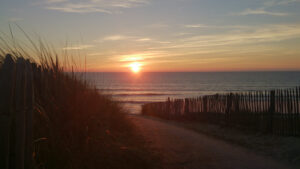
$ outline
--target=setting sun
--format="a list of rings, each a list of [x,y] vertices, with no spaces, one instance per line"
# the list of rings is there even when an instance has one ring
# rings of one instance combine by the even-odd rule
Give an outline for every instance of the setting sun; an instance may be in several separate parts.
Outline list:
[[[141,68],[141,64],[137,62],[132,63],[130,65],[130,69],[131,67],[132,72],[137,73],[139,72]]]

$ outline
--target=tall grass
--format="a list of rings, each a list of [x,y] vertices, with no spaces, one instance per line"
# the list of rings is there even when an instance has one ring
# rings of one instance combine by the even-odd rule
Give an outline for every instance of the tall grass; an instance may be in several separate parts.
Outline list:
[[[41,77],[35,77],[34,82],[35,93],[34,118],[34,152],[33,156],[35,164],[35,168],[40,169],[93,169],[97,168],[108,169],[120,168],[129,169],[137,169],[158,168],[157,158],[147,149],[142,139],[138,136],[135,128],[131,123],[125,114],[125,110],[117,103],[110,98],[99,93],[94,86],[82,80],[72,73],[65,73],[66,67],[62,66],[59,58],[63,58],[67,61],[69,56],[58,56],[54,49],[45,44],[40,40],[33,40],[24,32],[23,32],[30,45],[19,44],[13,34],[0,36],[0,69],[4,56],[8,53],[12,55],[14,59],[21,57],[28,59],[40,66],[42,72]]]

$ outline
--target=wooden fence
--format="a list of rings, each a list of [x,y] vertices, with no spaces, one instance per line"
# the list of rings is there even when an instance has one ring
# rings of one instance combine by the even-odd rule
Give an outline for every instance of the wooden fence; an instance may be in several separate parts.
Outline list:
[[[34,73],[38,70],[37,66],[29,61],[22,58],[13,59],[10,55],[7,55],[4,61],[0,66],[0,169],[28,169],[33,168],[33,112],[35,99],[34,98]]]
[[[40,164],[39,153],[42,144],[48,141],[49,131],[48,125],[56,125],[54,124],[49,124],[57,117],[57,113],[60,113],[54,103],[55,96],[62,94],[67,87],[79,87],[82,83],[75,76],[73,72],[71,76],[65,75],[57,60],[53,60],[50,56],[48,59],[42,61],[41,65],[38,65],[22,58],[16,58],[6,54],[4,60],[0,60],[0,144],[0,169],[29,169],[34,168]],[[65,83],[71,81],[75,83]],[[66,86],[67,85],[75,85],[73,86]]]
[[[300,87],[289,89],[282,89],[267,91],[258,91],[238,93],[220,94],[199,97],[197,98],[175,99],[169,99],[165,102],[150,103],[142,106],[142,114],[169,119],[181,119],[198,120],[204,122],[212,123],[244,129],[279,135],[294,136],[300,136],[300,117],[299,113],[300,105]]]

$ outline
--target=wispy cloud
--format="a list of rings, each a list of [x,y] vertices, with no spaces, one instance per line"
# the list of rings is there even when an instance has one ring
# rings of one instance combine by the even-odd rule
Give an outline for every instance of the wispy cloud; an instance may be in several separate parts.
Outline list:
[[[58,3],[67,2],[69,0],[48,0],[44,2],[48,4]]]
[[[52,6],[46,7],[47,9],[60,11],[64,12],[75,13],[87,13],[98,12],[111,14],[112,12],[108,10],[101,9],[93,7],[92,5],[80,4],[67,4],[63,6]]]
[[[194,24],[190,25],[184,25],[184,27],[189,28],[208,28],[209,26],[208,25],[200,24]]]
[[[133,38],[134,37],[123,35],[112,35],[110,36],[105,37],[101,40],[104,41],[116,41],[125,40]]]
[[[120,41],[127,40],[139,42],[157,42],[154,39],[147,37],[134,36],[122,35],[109,35],[111,36],[107,36],[98,40],[95,40],[95,42],[99,42],[112,41]]]
[[[147,51],[145,52],[138,52],[130,54],[116,56],[114,59],[119,60],[117,61],[128,63],[126,62],[138,61],[142,62],[145,61],[149,61],[154,59],[155,61],[158,58],[169,56],[169,53],[165,51]]]
[[[145,5],[149,3],[148,0],[71,0],[48,0],[43,4],[46,9],[59,11],[63,12],[74,13],[92,13],[96,12],[112,14],[110,13],[118,13],[120,9],[137,7],[140,6]]]
[[[247,9],[243,11],[238,13],[234,13],[233,15],[243,15],[241,16],[250,15],[263,15],[278,16],[286,16],[290,14],[288,13],[278,12],[274,12],[268,11],[263,8],[258,8],[260,9]]]
[[[136,41],[143,42],[147,41],[151,41],[153,39],[147,38],[139,38],[141,39],[137,39]]]
[[[180,32],[178,33],[174,33],[173,36],[176,37],[180,37],[190,35],[193,33],[185,32]]]
[[[63,50],[81,50],[91,48],[95,46],[93,45],[80,45],[78,46],[74,46],[64,47]]]
[[[283,1],[279,1],[278,4],[280,5],[284,4],[283,5],[297,2],[300,2],[300,0],[281,0]]]
[[[274,0],[270,1],[266,1],[264,4],[264,6],[268,7],[282,5],[287,5],[293,3],[300,2],[300,0]]]
[[[232,14],[235,15],[261,15],[278,16],[286,16],[290,15],[290,13],[284,12],[275,12],[270,8],[277,6],[288,5],[292,3],[295,3],[300,2],[300,0],[267,0],[269,1],[264,1],[260,8],[253,9],[249,9],[249,8],[241,12],[235,13]]]
[[[177,62],[181,58],[192,58],[203,61],[203,57],[214,58],[217,56],[221,56],[225,58],[230,57],[257,56],[255,55],[271,54],[275,53],[279,55],[284,50],[272,47],[272,43],[276,42],[287,43],[283,41],[295,38],[300,38],[300,30],[299,28],[300,24],[266,24],[264,25],[257,26],[241,25],[224,25],[221,29],[214,33],[206,34],[205,32],[196,34],[182,33],[184,36],[174,36],[166,42],[156,36],[156,38],[147,36],[143,37],[134,35],[117,35],[107,36],[101,39],[111,47],[111,48],[117,52],[109,55],[112,63],[117,62],[124,63],[136,61],[148,63],[165,61],[169,62],[174,58]],[[125,48],[118,48],[118,44],[124,44],[124,40],[134,47]],[[109,41],[113,41],[117,45],[111,46]],[[216,25],[205,25],[208,27],[216,27]],[[212,58],[209,62],[216,62]],[[216,60],[220,61],[221,57]]]
[[[238,47],[243,45],[252,46],[250,45],[262,44],[268,42],[279,42],[281,41],[300,37],[300,29],[298,29],[300,25],[296,24],[297,25],[267,25],[260,27],[251,26],[245,27],[237,27],[234,29],[222,33],[211,35],[195,35],[187,37],[182,39],[175,40],[170,44],[166,44],[162,46],[152,49],[155,50],[165,50],[174,51],[178,53],[178,51],[185,51],[182,53],[186,53],[186,51],[211,51],[216,52],[223,49],[228,48],[235,49],[233,48]]]
[[[278,42],[300,37],[299,24],[267,24],[258,26],[238,25],[225,25],[224,27],[229,28],[210,34],[201,33],[199,34],[183,34],[186,36],[181,36],[168,39],[170,43],[161,44],[153,43],[159,39],[147,36],[144,37],[134,36],[129,40],[136,44],[139,39],[141,43],[150,43],[141,47],[134,46],[134,48],[129,48],[123,49],[113,46],[112,49],[116,52],[108,55],[107,59],[110,64],[115,63],[118,65],[126,65],[133,62],[138,62],[144,65],[145,70],[150,67],[161,69],[162,65],[167,65],[166,68],[171,65],[190,65],[186,68],[192,68],[197,65],[202,64],[212,64],[236,61],[238,64],[243,59],[250,60],[254,57],[274,57],[270,55],[283,56],[287,56],[283,53],[287,50],[284,46],[281,48],[277,48],[272,45],[273,42]],[[115,40],[123,39],[130,36],[121,35],[116,36],[107,36],[106,39]],[[295,53],[295,55],[300,53],[294,50],[288,50]],[[106,57],[106,55],[96,55],[100,58]],[[213,28],[216,25],[206,25]],[[119,43],[124,45],[124,42]],[[288,41],[282,43],[286,44]]]

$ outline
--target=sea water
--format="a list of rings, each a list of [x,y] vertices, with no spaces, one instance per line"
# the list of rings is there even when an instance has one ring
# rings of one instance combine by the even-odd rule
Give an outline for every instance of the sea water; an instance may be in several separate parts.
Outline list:
[[[147,103],[165,101],[168,97],[173,98],[186,98],[197,97],[205,95],[210,95],[218,93],[227,93],[232,92],[266,90],[282,88],[291,88],[296,86],[300,86],[300,72],[293,71],[295,72],[196,72],[148,73],[139,72],[141,73],[99,73],[101,72],[93,73],[89,72],[83,76],[86,80],[95,85],[99,92],[106,95],[110,95],[114,100],[122,103],[127,110],[131,113],[136,114],[140,113],[141,105]]]

